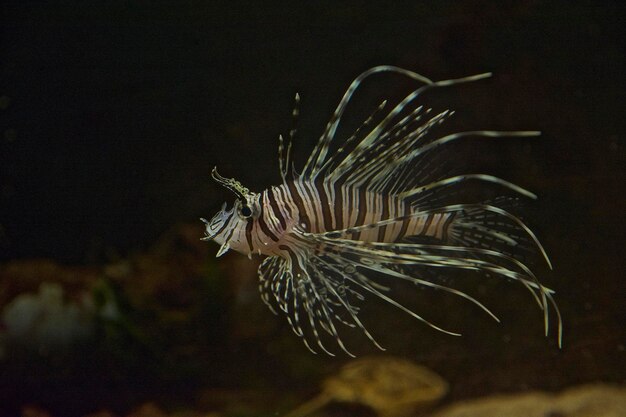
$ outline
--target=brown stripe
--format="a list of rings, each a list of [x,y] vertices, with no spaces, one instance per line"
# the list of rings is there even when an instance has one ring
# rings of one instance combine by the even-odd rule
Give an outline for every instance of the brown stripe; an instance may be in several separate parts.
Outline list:
[[[278,205],[279,200],[282,204],[285,210],[287,210],[289,216],[293,217],[293,213],[292,212],[291,207],[287,202],[287,193],[289,193],[289,190],[283,189],[282,185],[281,187],[276,188],[277,195],[277,199],[276,200]]]
[[[423,228],[418,235],[425,235],[432,222],[433,218],[433,216],[432,214],[428,214],[426,220],[425,220]]]
[[[297,280],[297,273],[296,271],[300,269],[298,259],[294,251],[287,245],[281,245],[280,244],[279,249],[286,251],[291,259],[293,276],[293,280]]]
[[[382,198],[382,212],[380,220],[386,220],[389,214],[389,197],[377,196],[377,198]],[[378,241],[383,243],[387,226],[388,225],[384,225],[379,228],[378,235]]]
[[[343,223],[343,216],[344,212],[343,201],[343,188],[337,180],[333,185],[334,189],[334,207],[335,219],[335,229],[340,230],[344,228]]]
[[[354,226],[359,226],[363,225],[364,220],[367,213],[367,206],[366,193],[363,189],[359,189],[357,197],[359,201],[358,202],[358,209],[357,207],[358,213],[357,218]],[[353,239],[358,240],[360,236],[361,232],[354,232],[353,235]],[[354,204],[351,205],[354,206]]]
[[[274,217],[279,221],[283,231],[286,229],[286,222],[281,212],[275,197],[274,196],[273,191],[272,189],[268,189],[266,193],[268,199],[270,203],[270,206],[273,212]]]
[[[236,228],[232,228],[231,227],[230,232],[226,238],[224,240],[224,244],[228,244],[232,237],[234,233],[235,229]]]
[[[456,216],[456,213],[450,213],[450,215],[446,221],[445,221],[442,229],[442,233],[444,237],[447,237],[448,235],[448,229],[453,222]]]
[[[401,203],[402,207],[402,217],[406,217],[402,220],[402,224],[400,230],[398,234],[395,238],[395,240],[398,240],[403,239],[407,231],[408,226],[410,222],[410,220],[406,218],[407,212],[407,207],[410,207],[405,203],[403,202]]]
[[[247,220],[246,231],[246,237],[250,252],[253,252],[252,237],[252,230],[254,222],[255,221],[251,218]]]
[[[294,182],[289,182],[288,186],[290,194],[298,210],[298,218],[300,222],[305,224],[304,228],[306,232],[310,232],[311,225],[310,220],[305,209],[304,203],[298,191]],[[302,225],[300,224],[297,226],[302,227]]]
[[[261,229],[263,233],[269,237],[274,241],[278,241],[278,239],[270,229],[264,218],[264,204],[260,204],[260,213],[258,218],[258,222]]]

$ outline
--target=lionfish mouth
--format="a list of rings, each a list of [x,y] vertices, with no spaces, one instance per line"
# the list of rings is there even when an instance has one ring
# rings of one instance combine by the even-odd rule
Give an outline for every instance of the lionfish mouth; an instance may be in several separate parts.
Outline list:
[[[212,234],[208,232],[209,226],[210,228],[210,223],[204,218],[200,218],[201,221],[206,225],[205,232],[205,236],[200,239],[200,240],[204,241],[208,241],[213,240],[217,233]]]
[[[210,224],[204,217],[199,219],[204,222],[207,226],[205,232],[205,236],[199,240],[207,241],[214,240],[217,236],[221,234],[221,228],[214,233],[209,233],[208,230],[210,228]],[[216,255],[216,257],[219,257],[226,253],[230,248],[229,242],[232,235],[232,232],[221,246]]]
[[[210,221],[210,222],[204,218],[199,218],[205,225],[205,236],[199,240],[207,241],[214,240],[217,236],[221,234],[222,230],[222,227],[215,227],[213,223],[217,216]],[[218,214],[222,214],[227,212],[227,204],[228,203],[224,202]],[[222,223],[224,223],[228,220],[222,218]],[[216,230],[212,233],[211,230]]]

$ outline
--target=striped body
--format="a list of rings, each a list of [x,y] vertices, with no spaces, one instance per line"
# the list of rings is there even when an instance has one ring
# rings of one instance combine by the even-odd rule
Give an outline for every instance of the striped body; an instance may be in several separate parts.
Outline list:
[[[410,204],[402,199],[347,187],[336,187],[327,182],[317,183],[299,179],[288,184],[272,187],[259,195],[261,211],[257,220],[248,220],[252,226],[250,232],[246,237],[246,248],[239,246],[241,252],[286,256],[287,252],[279,248],[281,241],[296,228],[309,233],[325,233],[340,229],[347,229],[365,224],[374,224],[383,220],[404,217],[404,220],[387,225],[349,233],[351,239],[366,242],[397,242],[408,236],[420,236],[431,237],[444,241],[454,217],[454,213],[433,213],[415,216]],[[343,207],[355,207],[351,210],[344,210]]]
[[[228,210],[226,203],[206,226],[206,239],[220,243],[219,256],[231,249],[250,256],[257,254],[267,256],[259,268],[261,298],[274,311],[284,313],[293,330],[313,352],[319,349],[332,355],[327,346],[329,336],[341,350],[352,356],[340,337],[340,327],[356,328],[382,350],[358,316],[359,306],[367,295],[379,298],[435,329],[454,336],[459,333],[446,330],[397,302],[388,286],[377,281],[383,277],[443,291],[469,301],[497,320],[490,310],[469,294],[433,281],[433,275],[424,273],[425,269],[433,269],[440,273],[457,270],[482,273],[489,276],[519,282],[530,292],[542,309],[546,334],[549,326],[548,310],[551,305],[557,313],[559,344],[562,332],[561,318],[551,290],[542,285],[523,259],[533,254],[539,255],[550,265],[547,254],[532,231],[517,217],[503,207],[516,200],[505,198],[479,202],[464,192],[467,182],[490,184],[520,195],[536,199],[534,194],[505,180],[486,174],[452,174],[444,170],[450,144],[472,137],[495,138],[537,136],[537,132],[468,131],[433,137],[431,132],[454,113],[447,110],[433,115],[430,110],[413,104],[427,90],[485,78],[488,74],[436,82],[415,73],[392,66],[379,66],[364,72],[348,88],[301,172],[296,172],[290,153],[296,130],[290,132],[288,145],[279,137],[279,167],[282,183],[259,193],[252,192],[235,180],[222,177],[213,169],[213,178],[237,196],[234,206]],[[355,91],[366,78],[383,72],[399,74],[420,82],[420,86],[382,116],[385,100],[354,134],[339,142],[335,137],[343,114]]]

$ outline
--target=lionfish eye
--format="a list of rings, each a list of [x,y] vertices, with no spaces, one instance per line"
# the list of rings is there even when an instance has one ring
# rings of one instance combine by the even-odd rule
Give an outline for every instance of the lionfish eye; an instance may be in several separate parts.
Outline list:
[[[251,216],[252,215],[252,211],[251,208],[245,205],[243,207],[242,205],[240,212],[243,217],[247,218]]]

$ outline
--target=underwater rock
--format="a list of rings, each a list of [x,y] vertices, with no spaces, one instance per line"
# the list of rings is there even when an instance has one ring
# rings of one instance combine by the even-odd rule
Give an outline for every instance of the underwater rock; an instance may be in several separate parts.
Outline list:
[[[115,321],[120,314],[114,295],[107,288],[106,282],[102,279],[100,269],[96,267],[74,266],[64,266],[48,259],[15,260],[0,266],[0,359],[20,351],[37,352],[41,355],[53,352],[65,351],[73,344],[91,340],[95,337],[98,319]]]
[[[429,369],[406,360],[390,357],[377,356],[358,359],[350,362],[342,368],[338,374],[325,380],[322,385],[322,392],[316,397],[289,413],[286,417],[304,417],[333,401],[353,403],[372,408],[380,417],[394,417],[407,416],[419,409],[423,409],[434,404],[448,392],[448,385],[446,381]]]
[[[541,392],[533,392],[520,394],[498,395],[479,399],[460,402],[447,407],[436,413],[432,417],[527,417],[621,417],[626,416],[626,387],[622,387],[605,384],[594,384],[571,388],[558,395]]]
[[[69,346],[75,342],[87,339],[92,336],[94,331],[96,310],[92,298],[87,294],[78,301],[65,301],[63,288],[59,283],[42,282],[37,293],[24,293],[17,296],[4,307],[0,316],[3,324],[3,344],[30,347],[40,351],[55,350]]]

